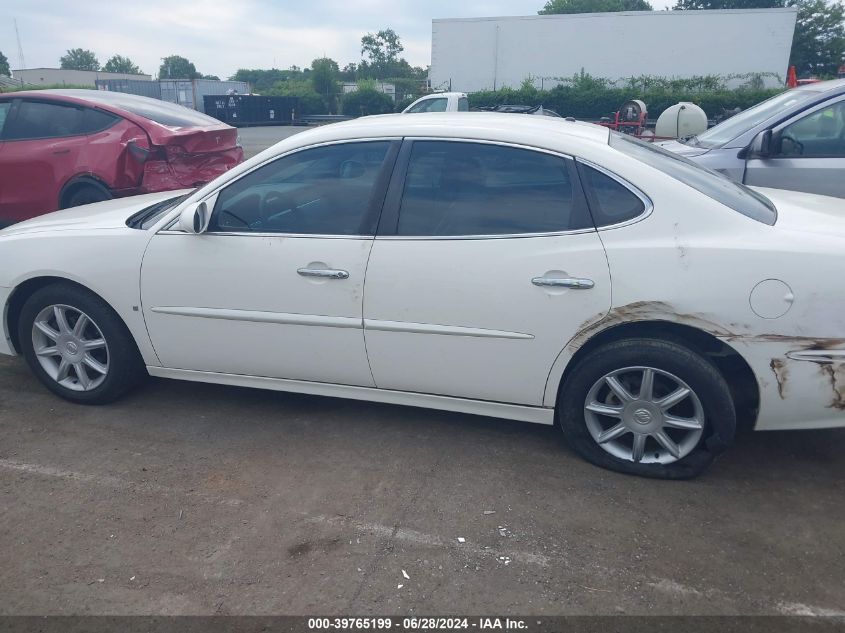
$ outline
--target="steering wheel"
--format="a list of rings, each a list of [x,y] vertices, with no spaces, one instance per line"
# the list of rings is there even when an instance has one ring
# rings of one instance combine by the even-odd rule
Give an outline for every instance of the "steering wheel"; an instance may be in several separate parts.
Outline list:
[[[803,155],[804,151],[804,145],[792,137],[784,134],[781,138],[781,153],[785,155]],[[786,140],[793,146],[796,151],[792,151],[788,153],[784,151],[784,145],[783,145]]]
[[[262,196],[259,208],[259,216],[262,224],[267,225],[271,220],[283,215],[289,216],[295,222],[298,215],[298,208],[294,201],[289,195],[275,191],[271,191]]]

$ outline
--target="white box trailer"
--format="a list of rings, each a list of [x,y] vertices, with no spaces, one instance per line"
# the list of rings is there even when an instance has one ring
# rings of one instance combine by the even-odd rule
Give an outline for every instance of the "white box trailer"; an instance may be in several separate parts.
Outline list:
[[[432,88],[468,92],[519,86],[526,78],[533,77],[536,86],[548,88],[582,71],[594,76],[614,80],[645,75],[670,78],[716,75],[727,77],[761,72],[767,88],[784,84],[797,15],[795,8],[748,10],[703,10],[603,13],[515,17],[435,19],[432,24],[432,55],[430,77]]]

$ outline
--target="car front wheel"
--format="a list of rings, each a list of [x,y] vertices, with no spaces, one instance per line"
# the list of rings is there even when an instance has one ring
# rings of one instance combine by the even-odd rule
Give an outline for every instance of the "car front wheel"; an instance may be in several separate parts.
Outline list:
[[[567,440],[578,453],[594,464],[617,471],[645,476],[670,479],[692,478],[702,473],[732,441],[735,429],[735,410],[728,386],[716,367],[703,356],[675,342],[650,339],[628,339],[613,342],[595,349],[582,358],[568,375],[560,391],[558,407],[559,422]]]
[[[61,397],[78,403],[99,404],[115,400],[136,384],[145,373],[142,361],[130,334],[118,315],[100,298],[81,287],[61,283],[44,287],[36,292],[24,303],[18,325],[18,335],[23,354],[31,369],[46,387]]]
[[[88,183],[77,187],[63,199],[62,208],[70,208],[109,200],[113,197],[109,190],[102,186],[94,183]]]

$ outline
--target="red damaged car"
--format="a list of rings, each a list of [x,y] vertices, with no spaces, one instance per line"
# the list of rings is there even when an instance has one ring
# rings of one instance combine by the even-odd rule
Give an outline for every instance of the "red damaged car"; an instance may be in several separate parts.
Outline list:
[[[236,129],[201,113],[181,106],[141,96],[97,90],[40,90],[0,94],[0,227],[55,210],[124,196],[199,186],[215,178],[243,160],[243,151],[238,142]]]

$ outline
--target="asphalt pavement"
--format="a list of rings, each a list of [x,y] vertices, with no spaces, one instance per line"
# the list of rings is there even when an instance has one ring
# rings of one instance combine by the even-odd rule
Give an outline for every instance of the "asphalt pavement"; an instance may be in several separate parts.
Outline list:
[[[103,407],[76,406],[48,394],[18,357],[0,359],[0,614],[476,614],[571,615],[576,614],[845,615],[845,430],[741,433],[736,445],[703,478],[685,483],[648,480],[603,471],[581,460],[563,445],[557,429],[467,415],[335,399],[152,379],[123,401]],[[249,156],[304,128],[243,128],[238,132]]]
[[[845,431],[746,433],[708,474],[692,482],[663,482],[610,473],[585,463],[563,445],[555,428],[397,406],[153,379],[119,403],[100,407],[73,405],[51,395],[34,379],[22,359],[0,357],[0,614],[532,614],[845,614],[845,503]]]

